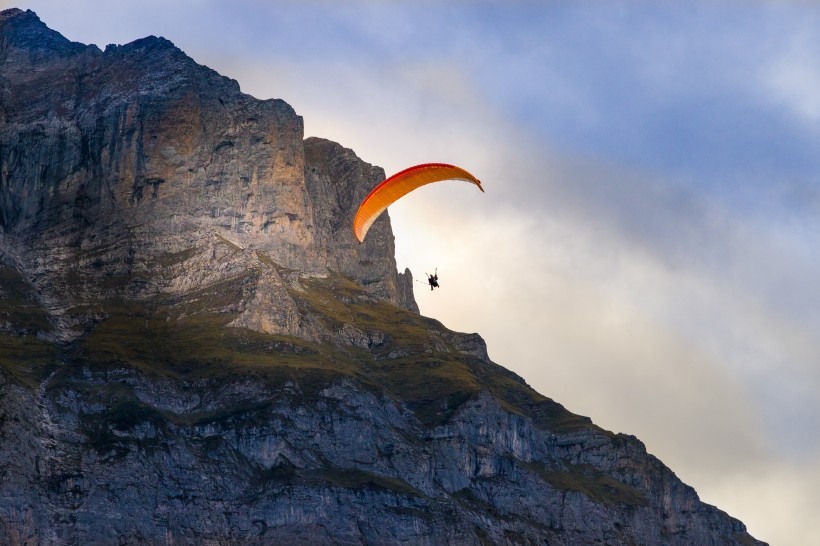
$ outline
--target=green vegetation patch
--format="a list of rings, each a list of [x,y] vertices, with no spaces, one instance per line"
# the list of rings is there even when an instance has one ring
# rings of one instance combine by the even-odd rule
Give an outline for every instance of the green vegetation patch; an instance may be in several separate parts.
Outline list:
[[[102,386],[99,392],[85,394],[111,404],[100,412],[88,413],[80,413],[80,429],[87,438],[89,447],[116,460],[126,456],[133,448],[147,450],[157,449],[160,445],[159,438],[139,438],[129,434],[138,426],[149,422],[158,432],[166,427],[166,421],[163,413],[152,407],[141,402],[130,394],[113,394],[117,387]]]
[[[37,300],[36,295],[32,289],[14,268],[0,266],[0,329],[7,329],[22,333],[34,334],[39,331],[50,331],[52,328],[49,322],[45,311]]]
[[[220,410],[206,412],[194,413],[183,416],[174,416],[172,419],[176,424],[194,426],[204,426],[229,422],[235,427],[237,420],[248,421],[253,427],[263,421],[259,419],[260,415],[270,410],[273,402],[267,401],[249,401],[224,408]]]
[[[232,317],[218,314],[197,314],[177,318],[167,311],[129,305],[106,305],[108,316],[88,335],[79,342],[75,357],[77,363],[97,370],[120,366],[137,369],[147,374],[190,379],[226,379],[244,374],[273,379],[276,369],[283,372],[277,383],[300,377],[299,370],[320,368],[337,373],[344,367],[335,360],[332,349],[284,336],[271,335],[240,328],[230,328],[225,325]]]
[[[588,417],[578,415],[569,411],[562,405],[539,393],[527,385],[522,379],[512,372],[497,365],[476,360],[473,366],[474,373],[482,385],[486,385],[488,391],[496,397],[504,409],[512,413],[528,416],[534,420],[536,424],[548,428],[551,432],[564,433],[582,429],[592,429],[607,435],[613,434],[593,424]]]
[[[478,539],[481,546],[494,546],[494,542],[490,536],[485,530],[477,526],[473,528],[475,533]]]
[[[347,489],[374,489],[392,492],[400,495],[419,498],[425,498],[424,494],[406,482],[398,478],[385,476],[354,468],[325,467],[320,469],[302,473],[308,481],[313,481]]]
[[[548,468],[543,463],[534,462],[530,463],[522,463],[524,467],[535,473],[557,490],[578,492],[584,495],[594,502],[613,505],[644,506],[648,504],[646,496],[639,490],[623,483],[586,464],[566,464],[563,468],[557,469]]]
[[[56,345],[37,337],[37,332],[47,332],[53,330],[46,313],[39,303],[33,290],[15,268],[0,265],[0,370],[13,381],[34,391],[59,359],[59,351]]]
[[[394,506],[386,506],[386,511],[397,515],[403,517],[411,518],[424,521],[428,523],[434,522],[437,518],[436,514],[431,510],[412,507]]]
[[[467,508],[481,515],[488,515],[495,519],[511,523],[518,519],[512,514],[503,512],[491,503],[483,499],[470,487],[464,487],[451,495],[454,499]],[[532,525],[539,525],[533,519],[527,522]]]
[[[195,256],[198,250],[195,246],[181,251],[164,253],[158,256],[148,269],[154,269],[154,265],[162,268],[170,268],[183,263]]]
[[[360,286],[350,279],[338,274],[333,274],[326,279],[310,279],[303,282],[306,290],[300,291],[291,290],[290,294],[303,314],[316,316],[324,326],[332,331],[337,331],[347,324],[366,332],[382,333],[397,345],[422,352],[432,346],[430,320],[400,308],[388,302],[375,299]]]
[[[36,390],[42,381],[47,377],[50,370],[54,368],[59,359],[59,351],[56,345],[33,336],[21,336],[0,333],[0,369],[15,382],[32,390]]]
[[[248,290],[254,288],[258,282],[258,271],[249,271],[190,292],[181,298],[172,300],[154,302],[151,307],[157,311],[164,311],[169,318],[177,318],[192,315],[211,315],[210,319],[215,319],[223,326],[238,316],[239,311],[238,307]]]
[[[377,490],[390,492],[401,496],[417,498],[427,498],[423,493],[403,480],[390,476],[386,476],[355,468],[344,468],[336,467],[330,464],[320,468],[304,469],[297,468],[289,463],[285,463],[266,469],[262,469],[257,472],[254,482],[259,486],[277,485],[288,486],[329,487],[357,490]]]
[[[504,531],[504,535],[508,542],[512,544],[529,545],[533,543],[529,539],[527,536],[521,533],[509,529]]]
[[[148,422],[155,426],[161,426],[165,421],[161,412],[152,407],[142,403],[135,399],[123,399],[115,402],[108,410],[105,414],[109,425],[112,429],[122,432],[127,432],[139,425]]]
[[[466,363],[454,356],[447,358],[425,357],[409,357],[387,361],[372,361],[363,365],[363,375],[365,380],[374,384],[408,405],[423,424],[434,426],[446,423],[463,404],[474,397],[481,390],[481,386]]]
[[[227,239],[218,233],[214,232],[214,234],[220,243],[230,248],[235,252],[239,252],[243,249],[233,242]]]

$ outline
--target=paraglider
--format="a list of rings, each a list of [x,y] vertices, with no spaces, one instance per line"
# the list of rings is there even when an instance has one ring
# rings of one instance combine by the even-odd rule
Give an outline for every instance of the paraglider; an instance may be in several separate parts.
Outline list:
[[[438,281],[437,268],[434,274],[432,275],[427,275],[428,277],[428,282],[430,286],[431,291],[435,288],[439,287]]]
[[[375,187],[362,202],[356,214],[353,226],[355,235],[359,242],[363,242],[366,234],[370,227],[384,210],[391,204],[417,188],[430,183],[448,180],[461,180],[474,184],[483,192],[480,181],[467,171],[457,166],[440,163],[428,163],[414,166],[404,170],[388,178]]]

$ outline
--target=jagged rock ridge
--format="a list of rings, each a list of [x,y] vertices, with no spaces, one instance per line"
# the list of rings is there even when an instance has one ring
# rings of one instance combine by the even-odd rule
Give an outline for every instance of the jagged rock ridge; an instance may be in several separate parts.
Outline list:
[[[363,246],[354,240],[350,226],[355,205],[385,174],[336,143],[302,136],[302,119],[282,100],[260,101],[241,92],[237,83],[197,64],[167,40],[152,37],[105,49],[69,42],[28,11],[0,12],[0,534],[9,544],[330,544],[758,544],[739,521],[704,503],[634,437],[609,433],[533,391],[517,376],[491,362],[479,335],[454,333],[417,313],[410,272],[397,274],[389,217],[377,221]]]

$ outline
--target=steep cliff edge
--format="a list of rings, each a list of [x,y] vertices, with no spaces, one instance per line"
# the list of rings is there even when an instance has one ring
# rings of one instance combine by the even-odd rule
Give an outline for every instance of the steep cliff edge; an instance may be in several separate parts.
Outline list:
[[[282,100],[261,101],[240,92],[238,84],[196,63],[166,40],[152,37],[104,49],[73,43],[46,27],[31,11],[7,10],[0,14],[0,533],[10,544],[363,544],[585,544],[700,545],[758,544],[739,521],[704,503],[634,437],[607,432],[529,388],[521,378],[490,361],[480,336],[453,332],[417,313],[410,272],[397,274],[389,216],[378,220],[360,246],[349,229],[356,204],[385,174],[340,145],[321,139],[303,139],[301,118]]]

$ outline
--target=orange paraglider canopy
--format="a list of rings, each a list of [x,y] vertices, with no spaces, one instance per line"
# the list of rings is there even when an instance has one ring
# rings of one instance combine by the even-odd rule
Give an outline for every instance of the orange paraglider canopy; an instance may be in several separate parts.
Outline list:
[[[440,163],[427,163],[408,168],[388,178],[375,187],[362,202],[356,214],[353,225],[356,238],[362,243],[369,228],[382,212],[390,205],[408,193],[424,185],[445,180],[461,180],[475,184],[483,192],[480,181],[464,169],[452,165]]]

